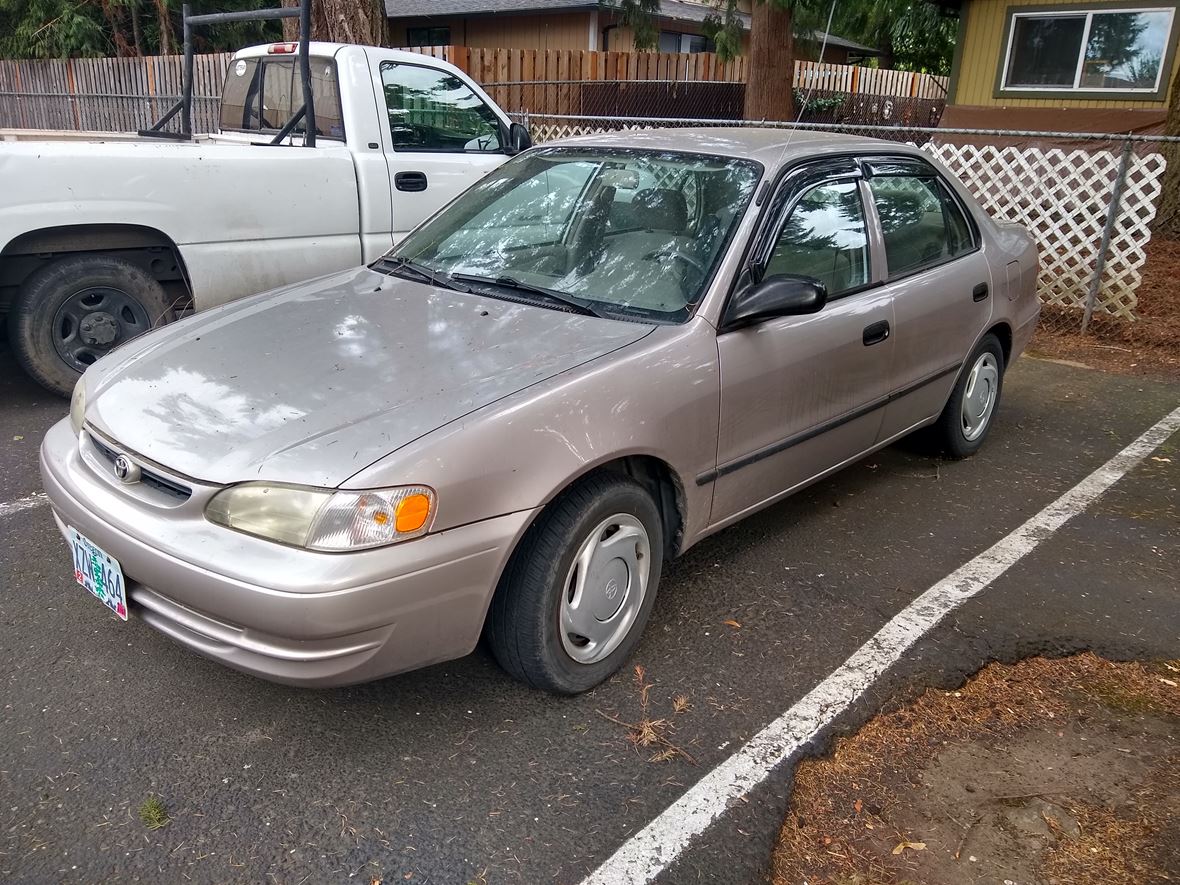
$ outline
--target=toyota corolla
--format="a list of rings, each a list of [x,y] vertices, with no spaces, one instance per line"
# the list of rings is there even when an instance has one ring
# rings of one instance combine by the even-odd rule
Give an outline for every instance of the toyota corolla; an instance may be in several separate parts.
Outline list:
[[[918,429],[935,448],[956,459],[978,451],[994,421],[1006,368],[1029,341],[1038,313],[1036,251],[1027,231],[991,221],[959,183],[915,147],[845,136],[716,129],[616,133],[568,140],[528,150],[493,172],[374,264],[229,304],[133,340],[87,370],[74,393],[70,416],[51,429],[42,446],[42,476],[78,582],[124,620],[133,615],[204,656],[271,680],[322,686],[364,681],[468,654],[483,634],[504,669],[533,685],[565,694],[585,691],[605,679],[630,656],[652,611],[664,563],[710,534]]]

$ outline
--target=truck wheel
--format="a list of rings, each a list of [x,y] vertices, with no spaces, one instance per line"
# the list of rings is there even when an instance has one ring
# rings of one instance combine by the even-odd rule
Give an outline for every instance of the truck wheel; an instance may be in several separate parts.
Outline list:
[[[174,318],[173,310],[160,283],[130,262],[104,255],[79,255],[58,259],[34,272],[23,284],[12,305],[8,319],[8,337],[20,364],[35,381],[59,395],[68,396],[81,373],[90,365],[118,345]]]
[[[558,497],[527,532],[513,556],[491,605],[487,633],[494,656],[509,674],[536,687],[564,695],[589,691],[619,669],[635,648],[653,606],[662,568],[663,535],[659,511],[646,489],[625,476],[601,475],[587,478]]]

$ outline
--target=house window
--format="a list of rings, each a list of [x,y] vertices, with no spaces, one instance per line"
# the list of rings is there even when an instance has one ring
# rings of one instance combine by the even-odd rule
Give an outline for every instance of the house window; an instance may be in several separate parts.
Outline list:
[[[713,41],[701,35],[690,34],[672,31],[660,31],[658,42],[658,51],[673,53],[689,53],[712,52],[716,50]]]
[[[1133,93],[1154,93],[1159,91],[1166,73],[1165,63],[1169,57],[1176,7],[1146,7],[1130,9],[1072,9],[1026,12],[1017,9],[1010,12],[1002,91],[1059,91]]]
[[[406,45],[414,47],[429,46],[445,46],[451,44],[451,31],[449,27],[406,27]]]

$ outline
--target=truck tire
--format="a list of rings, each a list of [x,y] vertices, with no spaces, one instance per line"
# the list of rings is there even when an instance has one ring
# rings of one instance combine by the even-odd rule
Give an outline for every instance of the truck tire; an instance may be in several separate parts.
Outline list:
[[[68,397],[83,370],[122,342],[174,319],[174,312],[161,285],[143,270],[124,260],[109,256],[84,254],[57,259],[28,276],[11,305],[7,323],[9,341],[20,364],[35,381],[52,392]]]

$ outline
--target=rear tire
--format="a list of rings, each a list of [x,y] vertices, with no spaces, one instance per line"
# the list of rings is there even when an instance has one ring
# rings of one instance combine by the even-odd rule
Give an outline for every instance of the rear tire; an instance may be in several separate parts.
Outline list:
[[[931,428],[933,441],[952,459],[962,459],[972,456],[980,449],[990,430],[1000,400],[1005,366],[1003,348],[997,337],[989,332],[981,341],[965,364],[939,419]]]
[[[487,636],[497,661],[512,676],[535,687],[562,694],[579,694],[603,682],[623,665],[636,647],[653,606],[661,573],[664,544],[662,522],[656,504],[642,486],[622,474],[593,475],[562,493],[539,517],[520,542],[497,589],[488,617]]]
[[[84,368],[127,340],[174,319],[174,313],[161,284],[138,267],[120,258],[85,254],[58,259],[29,275],[12,304],[7,322],[9,340],[20,365],[37,383],[57,394],[68,397]]]

